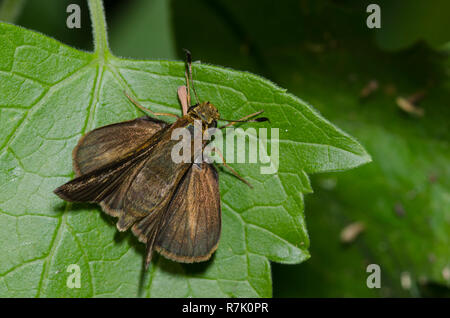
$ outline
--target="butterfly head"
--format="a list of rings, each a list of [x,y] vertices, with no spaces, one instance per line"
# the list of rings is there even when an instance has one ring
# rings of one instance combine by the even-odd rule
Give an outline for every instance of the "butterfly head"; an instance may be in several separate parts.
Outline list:
[[[217,123],[217,121],[220,117],[219,113],[217,109],[214,105],[209,102],[204,102],[190,107],[188,111],[188,116],[189,114],[191,118],[200,120],[205,124],[208,126],[215,126]]]

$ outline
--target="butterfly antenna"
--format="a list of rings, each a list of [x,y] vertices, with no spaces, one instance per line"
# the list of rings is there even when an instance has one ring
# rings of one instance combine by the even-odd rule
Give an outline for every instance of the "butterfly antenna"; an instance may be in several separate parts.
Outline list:
[[[188,83],[189,81],[190,81],[192,85],[192,89],[193,89],[197,104],[199,103],[199,99],[194,85],[192,70],[192,56],[190,51],[186,49],[184,49],[186,58],[186,71],[188,74],[189,75],[186,74],[186,79]],[[188,92],[190,92],[189,85],[189,82],[188,84]]]

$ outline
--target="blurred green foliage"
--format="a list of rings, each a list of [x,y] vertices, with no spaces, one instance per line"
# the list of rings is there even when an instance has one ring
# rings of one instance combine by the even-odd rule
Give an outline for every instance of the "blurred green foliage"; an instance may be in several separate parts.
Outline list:
[[[450,10],[448,1],[376,1],[381,5],[382,29],[370,30],[365,26],[367,5],[373,1],[303,0],[274,2],[269,0],[227,1],[212,0],[176,1],[153,0],[129,2],[109,0],[105,3],[112,49],[115,54],[138,58],[182,58],[182,48],[189,48],[196,59],[209,63],[250,71],[267,77],[313,105],[327,118],[359,139],[373,157],[373,164],[337,175],[313,177],[314,195],[306,196],[305,212],[311,241],[311,259],[300,265],[273,265],[274,296],[291,297],[450,296],[450,170],[449,129],[450,65],[448,54]],[[78,48],[91,50],[90,24],[85,1],[27,1],[16,23],[43,32]],[[83,13],[82,30],[65,29],[65,3],[80,3]],[[417,107],[423,109],[424,115],[417,117],[401,110],[396,103],[398,96],[407,97],[424,91],[424,98]],[[382,273],[382,289],[374,290],[366,288],[366,266],[371,263],[380,264]],[[366,230],[350,244],[341,244],[339,236],[344,227],[355,221],[363,222]],[[376,82],[378,88],[364,98],[360,96],[369,82]]]

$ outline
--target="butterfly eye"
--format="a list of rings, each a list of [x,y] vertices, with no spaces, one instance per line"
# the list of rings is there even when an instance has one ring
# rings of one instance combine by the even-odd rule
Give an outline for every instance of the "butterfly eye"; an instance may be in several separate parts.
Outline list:
[[[196,108],[199,104],[194,104],[196,105],[193,105],[188,108],[188,112],[189,112]]]

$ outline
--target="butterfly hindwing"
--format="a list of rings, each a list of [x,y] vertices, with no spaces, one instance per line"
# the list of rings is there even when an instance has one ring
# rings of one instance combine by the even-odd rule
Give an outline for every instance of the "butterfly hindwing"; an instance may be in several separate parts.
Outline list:
[[[217,172],[213,166],[205,162],[200,165],[193,164],[178,186],[167,206],[151,216],[147,216],[133,226],[133,233],[142,241],[152,245],[148,250],[147,264],[151,258],[152,248],[168,258],[180,262],[190,263],[207,260],[216,249],[219,241],[221,229],[221,211]]]

